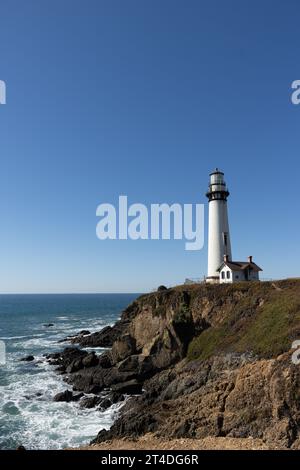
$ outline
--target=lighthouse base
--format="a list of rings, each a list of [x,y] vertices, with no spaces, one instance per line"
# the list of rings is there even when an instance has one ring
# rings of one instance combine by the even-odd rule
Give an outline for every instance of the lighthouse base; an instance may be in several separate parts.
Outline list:
[[[206,283],[212,283],[216,284],[220,282],[219,277],[220,276],[208,276],[210,277],[206,277],[205,280]]]

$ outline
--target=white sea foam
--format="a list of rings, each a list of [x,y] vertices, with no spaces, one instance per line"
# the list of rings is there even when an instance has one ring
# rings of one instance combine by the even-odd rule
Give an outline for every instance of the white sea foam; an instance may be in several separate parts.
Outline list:
[[[23,336],[15,336],[3,337],[5,336],[0,337],[1,340],[8,340],[17,339],[30,338],[33,336],[25,335]],[[39,336],[41,335],[37,335],[35,336]]]
[[[58,342],[68,336],[76,335],[84,329],[93,333],[108,325],[112,326],[120,309],[119,300],[110,304],[103,303],[100,296],[92,305],[88,299],[87,304],[92,312],[83,312],[78,311],[77,296],[73,301],[53,297],[59,308],[55,311],[47,296],[39,298],[35,297],[29,302],[26,297],[26,302],[19,298],[11,298],[7,306],[0,311],[0,331],[7,348],[7,362],[0,370],[0,449],[15,448],[21,444],[30,449],[59,449],[87,444],[101,429],[110,427],[115,419],[118,411],[124,403],[115,405],[103,412],[92,409],[80,409],[78,402],[67,403],[53,402],[54,394],[67,389],[68,385],[63,381],[63,377],[55,373],[54,368],[47,363],[43,354],[63,349],[66,345]],[[26,355],[33,355],[35,360],[28,362],[19,360]],[[106,349],[89,347],[85,350],[94,350],[100,353]],[[46,327],[50,322],[53,326]]]
[[[84,347],[81,349],[88,351],[93,350],[91,351],[99,352],[103,352],[109,349],[110,348],[96,347]]]
[[[16,360],[15,355],[10,355],[6,366],[10,375],[9,384],[0,387],[0,427],[3,420],[7,427],[11,421],[14,429],[9,438],[17,444],[21,444],[30,449],[57,449],[85,444],[95,437],[100,429],[109,429],[121,405],[114,405],[108,410],[101,412],[94,409],[80,409],[78,403],[67,403],[53,402],[54,395],[68,388],[67,384],[63,382],[62,377],[56,374],[53,369],[42,356],[36,356],[37,362],[20,365]],[[23,367],[21,375],[18,367]]]

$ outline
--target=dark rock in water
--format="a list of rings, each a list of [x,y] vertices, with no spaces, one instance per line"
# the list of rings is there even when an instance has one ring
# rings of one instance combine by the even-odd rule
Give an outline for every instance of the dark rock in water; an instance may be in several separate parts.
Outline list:
[[[68,336],[62,339],[58,340],[58,343],[64,343],[70,341],[75,337],[73,336]]]
[[[72,391],[66,390],[63,392],[61,392],[55,395],[53,399],[54,401],[59,402],[69,402],[73,401],[74,397]]]
[[[27,449],[22,445],[19,446],[15,449],[18,451],[24,451]]]
[[[142,384],[137,381],[136,379],[133,379],[126,382],[120,383],[119,383],[112,385],[112,390],[115,392],[129,394],[140,394],[142,391]]]
[[[75,359],[67,365],[66,370],[67,373],[73,373],[78,371],[84,368],[94,367],[94,366],[98,365],[99,360],[97,356],[94,352],[88,353],[84,351],[80,351],[81,353],[78,358],[77,354],[75,355]]]
[[[100,403],[100,408],[103,410],[105,410],[112,406],[114,404],[124,401],[125,399],[124,395],[122,393],[116,392],[111,391]]]
[[[79,335],[74,337],[70,339],[71,343],[77,343],[84,347],[111,347],[114,341],[119,334],[119,331],[114,330],[111,326],[107,326],[99,332],[96,332],[89,335]]]
[[[86,356],[88,353],[76,347],[66,347],[62,352],[60,356],[64,363],[70,363],[75,359],[81,358]]]
[[[84,395],[83,393],[73,394],[73,392],[68,390],[63,391],[65,392],[61,392],[55,395],[53,399],[54,401],[59,402],[64,402],[79,401]]]
[[[34,360],[34,356],[33,355],[29,355],[27,356],[26,356],[20,359],[20,361],[26,362],[30,362]]]
[[[102,398],[98,396],[95,396],[91,397],[86,397],[82,399],[81,398],[80,404],[79,404],[81,408],[85,408],[89,409],[99,405],[103,399],[104,398]]]
[[[76,393],[78,394],[73,394],[73,398],[72,401],[79,401],[83,396],[84,398],[84,394],[82,393]]]
[[[45,326],[43,327],[51,327],[55,325],[52,323],[48,323],[43,325]]]
[[[66,347],[61,353],[57,353],[49,354],[47,358],[50,364],[60,366],[62,371],[66,370],[68,373],[75,372],[83,368],[82,361],[83,358],[90,354],[85,351],[83,351],[78,348],[74,347]]]
[[[100,403],[100,409],[105,410],[109,408],[112,404],[111,400],[107,397],[103,399],[102,399]]]
[[[48,360],[49,364],[53,366],[56,366],[60,364],[60,360],[56,359],[54,360]]]
[[[45,354],[44,357],[46,357],[48,359],[58,359],[60,358],[62,353],[60,352],[54,352],[56,353]]]
[[[33,395],[24,395],[24,396],[27,400],[31,400],[35,398],[35,397],[39,397],[38,398],[42,396],[42,393],[40,392],[38,392]]]
[[[89,330],[81,330],[78,334],[74,335],[70,335],[58,341],[58,343],[61,343],[69,341],[69,342],[74,343],[80,343],[80,341],[82,338],[87,336],[91,334]]]
[[[112,392],[109,394],[109,398],[110,400],[113,404],[124,401],[125,398],[123,394],[119,392]]]

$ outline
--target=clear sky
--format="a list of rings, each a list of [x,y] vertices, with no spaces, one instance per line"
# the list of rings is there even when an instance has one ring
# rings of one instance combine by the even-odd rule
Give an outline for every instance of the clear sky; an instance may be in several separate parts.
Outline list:
[[[0,78],[7,84],[7,105],[0,105],[0,292],[131,292],[148,291],[162,283],[169,285],[180,283],[187,277],[202,277],[207,270],[207,238],[202,251],[184,251],[184,241],[101,241],[96,238],[96,206],[104,202],[116,203],[120,194],[127,194],[130,203],[206,203],[205,193],[210,171],[217,166],[224,170],[230,191],[229,212],[233,258],[243,259],[251,253],[264,270],[263,278],[299,276],[300,232],[299,204],[300,144],[300,106],[291,105],[291,83],[300,77],[300,45],[299,26],[300,4],[298,0],[196,0],[87,0],[0,0]]]

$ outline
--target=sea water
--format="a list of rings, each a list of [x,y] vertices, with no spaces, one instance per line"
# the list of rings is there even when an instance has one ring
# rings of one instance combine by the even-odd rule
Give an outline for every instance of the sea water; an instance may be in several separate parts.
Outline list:
[[[138,294],[74,294],[48,295],[0,295],[0,340],[4,341],[6,346],[6,365],[0,365],[0,449],[13,449],[22,444],[29,449],[58,449],[86,444],[103,428],[108,429],[116,418],[120,405],[115,405],[103,412],[92,409],[80,409],[78,403],[53,402],[54,395],[70,387],[63,381],[63,377],[54,372],[54,367],[47,363],[44,354],[60,350],[68,344],[58,342],[69,335],[75,334],[82,330],[97,331],[106,326],[114,324],[125,307],[136,298]],[[35,359],[31,362],[21,362],[21,358],[28,355],[33,355]],[[97,353],[104,351],[98,348]],[[54,326],[45,326],[50,323]]]

